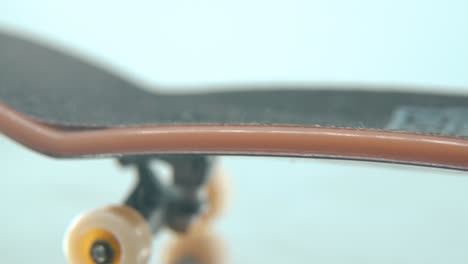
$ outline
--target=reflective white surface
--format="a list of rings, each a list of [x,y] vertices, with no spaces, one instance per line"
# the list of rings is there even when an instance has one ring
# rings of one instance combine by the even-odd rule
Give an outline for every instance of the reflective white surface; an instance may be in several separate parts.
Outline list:
[[[230,263],[364,263],[467,263],[468,228],[466,224],[468,220],[468,179],[465,172],[385,164],[306,159],[243,157],[224,157],[220,161],[230,177],[229,203],[224,214],[216,226],[216,232],[225,243]],[[31,263],[38,259],[53,263],[64,263],[62,252],[62,239],[67,226],[77,213],[121,201],[128,192],[133,179],[132,171],[121,169],[111,160],[55,160],[31,152],[5,138],[0,138],[0,145],[2,160],[2,188],[0,203],[2,209],[0,251],[4,263]],[[152,263],[157,263],[169,235],[165,231],[155,242],[155,257]]]

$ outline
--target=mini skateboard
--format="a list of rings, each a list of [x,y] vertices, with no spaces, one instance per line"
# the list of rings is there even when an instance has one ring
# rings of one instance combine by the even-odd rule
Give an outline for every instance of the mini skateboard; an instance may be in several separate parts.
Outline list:
[[[209,226],[222,209],[224,188],[214,161],[214,155],[258,155],[343,159],[385,162],[468,170],[468,96],[398,92],[386,91],[377,92],[358,87],[352,90],[335,87],[273,87],[269,89],[257,89],[246,87],[238,91],[214,92],[177,94],[149,92],[134,84],[100,68],[54,49],[11,34],[0,33],[0,131],[20,144],[49,156],[61,158],[105,157],[117,159],[120,165],[136,168],[138,180],[131,193],[121,205],[106,207],[81,215],[72,224],[66,238],[65,249],[69,263],[148,263],[152,238],[161,228],[167,227],[183,235],[172,247],[165,258],[168,263],[220,263],[218,243],[210,236]],[[172,169],[172,182],[164,185],[155,171],[148,165],[155,160],[166,162]]]

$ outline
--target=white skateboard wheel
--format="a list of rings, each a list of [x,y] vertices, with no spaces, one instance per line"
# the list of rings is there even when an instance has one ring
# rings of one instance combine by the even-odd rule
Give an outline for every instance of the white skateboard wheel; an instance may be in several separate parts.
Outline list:
[[[221,239],[217,238],[210,229],[212,222],[221,214],[227,203],[228,191],[228,184],[226,176],[219,167],[215,167],[213,173],[206,187],[206,192],[208,205],[206,209],[194,223],[193,222],[186,234],[176,234],[174,239],[169,245],[163,258],[163,264],[193,263],[194,264],[220,264],[225,263],[225,250]]]
[[[205,210],[191,226],[188,233],[203,233],[211,224],[222,212],[225,207],[226,207],[229,188],[228,187],[227,177],[219,167],[215,167],[213,172],[206,187],[206,191],[207,207]]]
[[[141,215],[135,210],[126,206],[112,206],[99,209],[84,214],[78,217],[72,224],[65,238],[64,245],[65,252],[67,259],[70,264],[144,264],[148,263],[151,251],[152,234],[149,226]]]
[[[213,234],[208,232],[204,233],[192,233],[182,236],[180,236],[170,244],[163,258],[163,264],[178,264],[182,263],[205,264],[220,264],[225,263],[225,252],[222,241],[216,238]]]

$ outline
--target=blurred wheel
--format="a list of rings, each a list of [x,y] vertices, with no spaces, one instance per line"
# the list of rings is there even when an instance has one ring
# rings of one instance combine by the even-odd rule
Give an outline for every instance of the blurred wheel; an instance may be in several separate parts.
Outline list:
[[[184,236],[180,236],[170,244],[166,252],[163,262],[165,264],[220,264],[225,263],[224,259],[225,255],[221,240],[216,238],[213,234],[202,234],[199,233],[195,234],[191,234]]]

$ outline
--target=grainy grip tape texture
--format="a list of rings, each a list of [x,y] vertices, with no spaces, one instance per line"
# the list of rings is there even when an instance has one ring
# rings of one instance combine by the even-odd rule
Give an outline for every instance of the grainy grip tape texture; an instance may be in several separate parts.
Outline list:
[[[120,127],[148,125],[195,124],[235,124],[319,126],[327,126],[408,131],[456,136],[468,136],[466,121],[468,98],[462,97],[407,93],[333,90],[316,87],[296,89],[289,87],[280,87],[270,90],[245,87],[240,91],[177,95],[150,93],[123,79],[107,71],[94,66],[79,59],[25,39],[4,33],[0,33],[0,101],[18,111],[41,121],[62,126],[87,128],[96,127]]]

